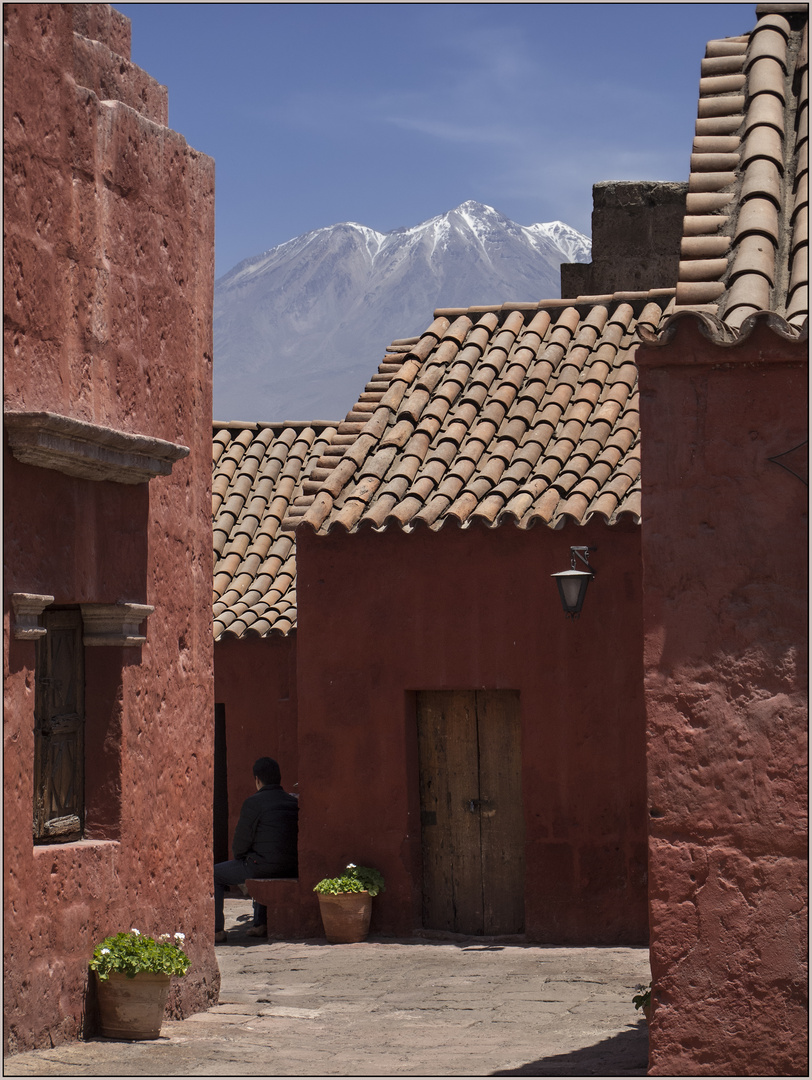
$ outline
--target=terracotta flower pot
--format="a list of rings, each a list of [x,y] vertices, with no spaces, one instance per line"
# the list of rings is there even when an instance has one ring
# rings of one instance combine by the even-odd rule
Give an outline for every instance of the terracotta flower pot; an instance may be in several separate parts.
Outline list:
[[[170,986],[171,976],[167,974],[142,972],[131,978],[113,971],[105,981],[96,976],[100,1017],[101,1035],[108,1038],[131,1040],[155,1039],[159,1037],[166,1002]]]
[[[365,941],[369,931],[372,899],[367,891],[354,893],[326,894],[318,893],[321,915],[326,937],[329,943],[351,943]]]

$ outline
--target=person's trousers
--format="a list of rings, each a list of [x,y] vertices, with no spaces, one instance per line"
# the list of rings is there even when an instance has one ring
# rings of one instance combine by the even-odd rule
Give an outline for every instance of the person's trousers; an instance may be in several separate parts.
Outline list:
[[[224,927],[224,902],[225,890],[227,886],[242,884],[249,878],[260,876],[256,872],[256,868],[249,866],[246,859],[235,859],[214,864],[215,932],[223,931]],[[254,902],[253,909],[253,926],[267,925],[267,907]]]

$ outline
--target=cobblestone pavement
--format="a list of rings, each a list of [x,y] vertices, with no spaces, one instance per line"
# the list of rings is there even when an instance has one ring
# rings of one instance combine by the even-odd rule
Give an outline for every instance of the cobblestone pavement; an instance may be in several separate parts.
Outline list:
[[[363,944],[330,946],[325,941],[271,942],[245,937],[251,907],[246,901],[226,901],[229,942],[216,948],[222,976],[220,1005],[182,1021],[165,1021],[159,1040],[133,1043],[100,1039],[16,1055],[5,1060],[5,1076],[171,1076],[270,1076],[646,1076],[648,1044],[646,1026],[630,1002],[637,984],[649,981],[647,948],[586,949],[531,946],[474,938],[446,940],[372,938]]]

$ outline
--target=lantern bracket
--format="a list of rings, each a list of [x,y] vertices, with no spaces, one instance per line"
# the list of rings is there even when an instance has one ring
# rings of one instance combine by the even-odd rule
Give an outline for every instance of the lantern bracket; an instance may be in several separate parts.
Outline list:
[[[571,569],[576,569],[576,557],[581,560],[594,577],[596,573],[595,568],[589,562],[589,552],[594,552],[598,548],[594,546],[571,546],[570,550],[571,554]]]

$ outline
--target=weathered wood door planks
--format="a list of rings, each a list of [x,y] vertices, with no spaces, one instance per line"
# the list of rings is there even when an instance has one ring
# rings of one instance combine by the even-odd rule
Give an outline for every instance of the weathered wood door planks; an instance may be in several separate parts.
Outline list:
[[[523,930],[524,838],[521,791],[521,737],[518,693],[514,691],[460,691],[425,691],[418,694],[417,703],[424,886],[423,891],[423,926],[430,928],[470,934],[513,934]]]
[[[477,691],[479,764],[482,871],[484,904],[484,934],[520,933],[524,928],[524,824],[521,779],[521,733],[518,691]]]

